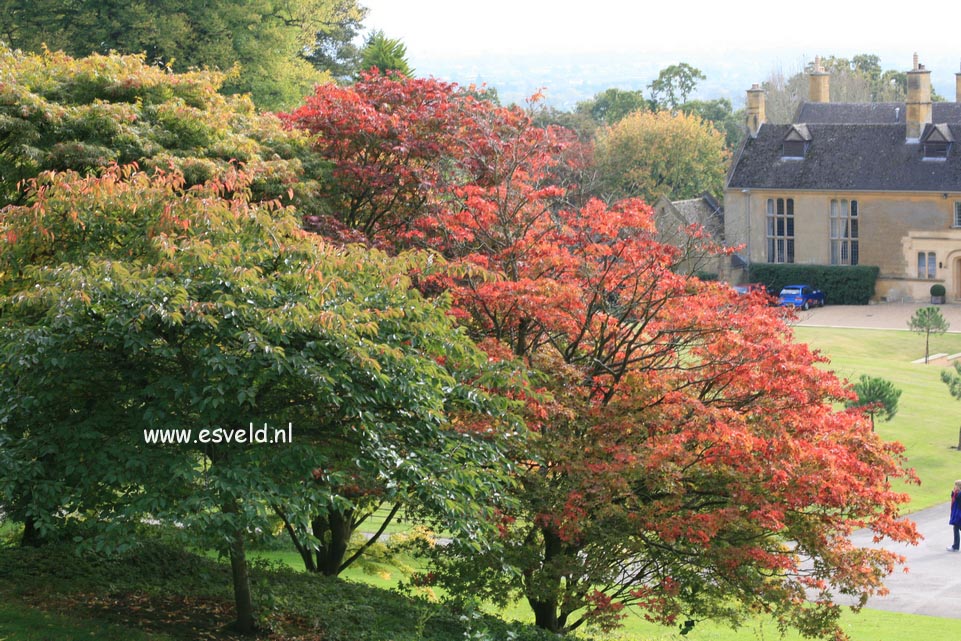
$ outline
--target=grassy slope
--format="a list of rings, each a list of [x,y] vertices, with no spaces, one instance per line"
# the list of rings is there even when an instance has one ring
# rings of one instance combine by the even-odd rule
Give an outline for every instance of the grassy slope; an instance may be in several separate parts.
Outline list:
[[[53,613],[51,632],[44,640],[71,639],[55,633],[60,630],[88,630],[86,638],[140,641],[239,641],[240,637],[224,632],[233,612],[229,564],[163,544],[147,543],[142,550],[124,556],[109,558],[75,554],[72,547],[52,545],[41,549],[0,549],[0,603],[22,614],[21,620],[10,622],[0,608],[0,641],[25,641],[34,623],[43,619],[40,609]],[[530,626],[505,624],[502,620],[482,615],[468,620],[444,606],[356,582],[319,576],[254,562],[250,579],[259,613],[267,616],[274,629],[269,641],[447,641],[464,638],[473,630],[488,628],[495,639],[507,639],[511,632],[521,641],[547,641],[551,636]],[[125,635],[115,630],[114,624],[168,635]]]
[[[877,430],[886,439],[899,441],[905,445],[909,465],[915,469],[921,480],[921,486],[909,486],[905,489],[913,498],[908,510],[919,510],[948,500],[954,480],[961,477],[961,453],[956,449],[961,418],[961,403],[951,397],[939,376],[943,366],[915,364],[911,361],[924,357],[924,338],[912,332],[888,330],[843,330],[823,328],[796,328],[796,338],[821,351],[832,360],[829,367],[841,376],[854,381],[862,374],[886,378],[902,390],[898,413],[890,423],[877,423]],[[961,334],[946,334],[931,338],[931,353],[961,353]]]

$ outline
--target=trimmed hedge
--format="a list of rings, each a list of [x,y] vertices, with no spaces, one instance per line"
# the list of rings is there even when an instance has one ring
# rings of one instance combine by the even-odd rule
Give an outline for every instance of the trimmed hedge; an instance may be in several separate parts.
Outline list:
[[[875,266],[832,266],[785,264],[754,263],[749,266],[749,281],[765,284],[768,292],[776,296],[784,286],[794,284],[807,284],[824,291],[827,304],[867,305],[874,295],[876,282],[879,274],[879,268]]]

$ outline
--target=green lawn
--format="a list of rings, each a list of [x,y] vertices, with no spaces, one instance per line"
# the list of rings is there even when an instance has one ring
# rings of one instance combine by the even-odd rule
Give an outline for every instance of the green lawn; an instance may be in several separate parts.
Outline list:
[[[843,628],[852,641],[904,641],[908,640],[945,641],[961,638],[961,619],[948,619],[895,613],[873,610],[864,610],[859,614],[846,613],[843,617]],[[737,630],[709,623],[700,623],[684,637],[675,630],[663,628],[645,621],[639,617],[634,616],[627,620],[624,629],[606,636],[598,635],[598,639],[616,641],[808,641],[793,630],[787,632],[782,636],[774,622],[757,619]]]
[[[858,330],[797,327],[796,338],[821,351],[831,359],[830,368],[843,377],[854,381],[862,374],[886,378],[902,390],[898,414],[890,423],[877,423],[877,430],[885,439],[898,441],[905,445],[909,465],[915,469],[922,482],[920,486],[908,486],[905,490],[913,497],[909,510],[914,511],[947,501],[954,481],[961,477],[961,453],[957,450],[959,427],[961,423],[961,402],[952,398],[940,377],[942,366],[911,363],[924,355],[924,337],[911,332],[891,330]],[[961,334],[945,334],[931,338],[931,353],[961,353]]]

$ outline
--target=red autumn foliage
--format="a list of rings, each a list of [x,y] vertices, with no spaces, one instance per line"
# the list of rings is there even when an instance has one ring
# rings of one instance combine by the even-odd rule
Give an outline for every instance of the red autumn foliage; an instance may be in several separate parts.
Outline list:
[[[671,624],[679,617],[737,619],[744,612],[760,608],[809,635],[842,635],[830,594],[844,592],[866,597],[883,591],[882,580],[901,560],[889,551],[852,548],[847,535],[864,526],[893,541],[917,542],[915,527],[898,514],[907,497],[893,490],[889,479],[917,480],[904,466],[900,445],[880,441],[861,412],[834,409],[851,394],[806,346],[795,344],[780,310],[680,271],[684,249],[663,244],[655,234],[652,209],[640,200],[580,202],[563,179],[585,155],[564,130],[537,128],[524,111],[499,107],[445,83],[368,77],[352,88],[323,88],[287,121],[317,134],[317,150],[334,165],[331,191],[342,223],[396,249],[421,245],[445,256],[451,270],[417,277],[424,291],[451,295],[458,317],[493,359],[518,359],[534,372],[542,393],[514,392],[526,405],[533,441],[516,453],[520,506],[498,524],[509,553],[499,558],[479,553],[448,565],[447,580],[465,590],[526,596],[541,627],[566,632],[591,619],[610,625],[624,606],[637,605],[652,619]],[[516,574],[463,570],[466,565],[514,564]],[[702,230],[691,228],[689,243],[711,250]]]
[[[321,197],[330,205],[328,214],[347,227],[359,231],[374,241],[394,246],[405,243],[434,245],[437,221],[429,217],[447,211],[450,197],[461,190],[495,187],[503,183],[504,170],[525,162],[532,142],[538,146],[539,160],[555,165],[554,155],[573,139],[572,135],[534,127],[526,113],[515,107],[503,108],[478,95],[475,91],[433,79],[414,79],[368,73],[352,86],[320,85],[296,111],[279,115],[288,126],[307,130],[315,136],[314,150],[331,165],[331,176],[321,184]],[[426,219],[426,230],[419,224]],[[537,141],[525,140],[532,135]]]

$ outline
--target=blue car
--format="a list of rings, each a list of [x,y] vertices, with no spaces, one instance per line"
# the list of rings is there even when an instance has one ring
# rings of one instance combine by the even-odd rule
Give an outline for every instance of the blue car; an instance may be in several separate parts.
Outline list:
[[[825,306],[825,294],[821,291],[814,288],[808,285],[788,285],[781,290],[778,299],[778,305],[788,307],[799,308],[807,310],[813,307]]]

